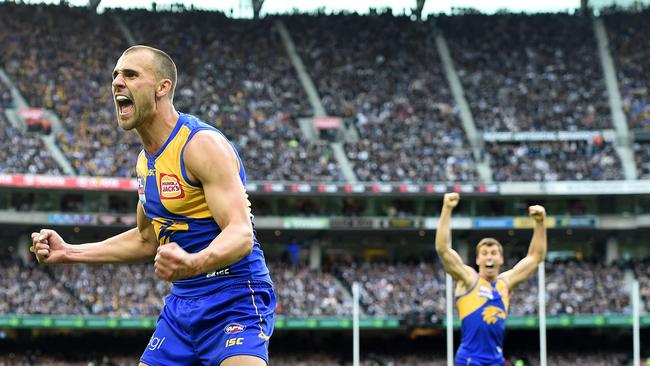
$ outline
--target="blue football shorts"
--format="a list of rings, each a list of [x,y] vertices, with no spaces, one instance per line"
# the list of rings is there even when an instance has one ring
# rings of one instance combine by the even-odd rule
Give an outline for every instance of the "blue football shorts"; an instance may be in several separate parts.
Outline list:
[[[272,286],[266,283],[250,281],[231,285],[215,293],[203,297],[191,298],[168,295],[155,330],[140,360],[150,366],[167,366],[171,365],[188,366],[201,365],[218,366],[227,358],[239,355],[247,355],[259,357],[268,363],[268,350],[269,340],[274,328],[274,311],[276,304],[276,298]]]

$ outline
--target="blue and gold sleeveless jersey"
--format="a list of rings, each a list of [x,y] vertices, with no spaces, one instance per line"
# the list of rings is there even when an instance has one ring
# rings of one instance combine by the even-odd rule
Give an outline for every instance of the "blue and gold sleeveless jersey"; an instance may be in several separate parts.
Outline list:
[[[461,321],[461,342],[456,357],[456,366],[471,366],[478,365],[483,366],[504,365],[502,350],[505,331],[505,321],[507,316],[509,304],[509,286],[501,277],[492,283],[481,276],[470,290],[464,294],[456,297],[456,301]]]
[[[144,150],[140,153],[136,166],[139,199],[143,206],[146,216],[151,219],[160,245],[175,242],[189,253],[199,252],[208,246],[221,230],[209,210],[201,183],[190,181],[187,175],[183,158],[186,145],[196,133],[203,130],[221,132],[191,115],[180,114],[177,124],[166,142],[155,155],[151,156]],[[272,283],[260,246],[254,234],[254,245],[251,253],[241,260],[227,267],[191,278],[174,281],[171,292],[178,296],[193,297],[206,295],[232,284],[248,280]],[[244,167],[236,149],[231,144],[239,161],[241,182],[245,185],[246,179]],[[205,159],[222,159],[219,155]]]

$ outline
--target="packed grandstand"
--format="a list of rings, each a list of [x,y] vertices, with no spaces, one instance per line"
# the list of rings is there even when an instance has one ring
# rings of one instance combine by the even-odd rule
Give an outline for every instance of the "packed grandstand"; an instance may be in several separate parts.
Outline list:
[[[114,10],[90,15],[86,9],[61,6],[26,6],[10,2],[0,4],[0,38],[2,66],[30,108],[54,110],[63,127],[56,132],[56,144],[72,166],[74,174],[94,176],[132,176],[135,159],[141,148],[136,136],[115,129],[109,77],[116,57],[132,41],[167,49],[182,71],[175,100],[179,111],[195,114],[221,129],[241,150],[252,180],[346,181],[329,143],[303,135],[297,120],[316,115],[285,48],[278,25],[284,23],[328,116],[340,117],[353,131],[343,138],[345,157],[360,181],[412,182],[477,181],[476,163],[489,161],[493,181],[611,180],[624,178],[620,157],[606,131],[614,128],[591,17],[563,14],[521,15],[517,14],[445,16],[418,23],[401,16],[295,15],[252,21],[231,19],[214,12],[161,12],[152,18],[147,11]],[[646,58],[645,35],[634,30],[647,28],[647,10],[639,13],[614,13],[603,17],[609,39],[628,129],[645,129],[650,123]],[[480,154],[473,154],[443,64],[434,44],[437,35],[445,38],[476,127],[481,132],[597,131],[601,134],[562,139],[486,141]],[[2,167],[2,172],[55,173],[62,169],[44,152],[32,152],[31,146],[41,146],[36,133],[19,134],[11,129],[5,132],[15,148],[2,151],[13,164]],[[647,142],[633,143],[639,178],[647,176]],[[2,83],[2,108],[16,107],[6,84]]]

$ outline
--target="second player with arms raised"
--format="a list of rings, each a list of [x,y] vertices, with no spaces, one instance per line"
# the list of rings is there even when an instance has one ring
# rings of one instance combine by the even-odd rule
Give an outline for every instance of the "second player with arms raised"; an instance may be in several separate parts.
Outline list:
[[[450,245],[451,233],[450,224],[452,212],[461,198],[456,192],[445,194],[436,236],[436,249],[445,269],[456,281],[455,298],[461,320],[461,342],[455,358],[456,366],[504,366],[503,343],[505,331],[505,322],[509,308],[510,292],[533,274],[539,265],[545,258],[547,247],[546,229],[544,223],[546,216],[544,207],[537,205],[529,207],[529,216],[535,220],[533,236],[526,256],[511,269],[500,274],[500,267],[504,264],[503,247],[495,238],[484,238],[476,245],[476,264],[479,269],[478,273],[473,267],[464,264],[460,256]]]

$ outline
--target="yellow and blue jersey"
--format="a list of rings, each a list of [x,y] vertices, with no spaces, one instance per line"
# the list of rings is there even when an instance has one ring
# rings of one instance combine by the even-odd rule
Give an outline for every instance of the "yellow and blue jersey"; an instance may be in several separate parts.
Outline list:
[[[151,219],[160,245],[175,242],[189,253],[199,252],[208,246],[221,230],[208,208],[203,188],[199,182],[193,182],[188,178],[183,158],[186,145],[196,133],[203,130],[220,131],[190,115],[180,114],[179,119],[169,138],[154,156],[150,155],[144,150],[139,155],[136,166],[139,199],[143,206],[146,216]],[[191,278],[174,281],[172,289],[172,293],[178,296],[192,297],[206,295],[231,284],[252,281],[272,283],[266,266],[264,256],[255,235],[252,253],[241,260],[227,267]],[[245,170],[237,151],[231,144],[240,164],[239,175],[244,186],[246,182]],[[215,156],[205,158],[220,159],[223,157]]]
[[[480,275],[477,281],[470,290],[460,296],[456,296],[456,302],[461,321],[461,343],[457,352],[456,361],[457,366],[487,366],[504,365],[504,360],[502,350],[505,331],[505,325],[509,304],[509,286],[502,277],[491,283]]]

